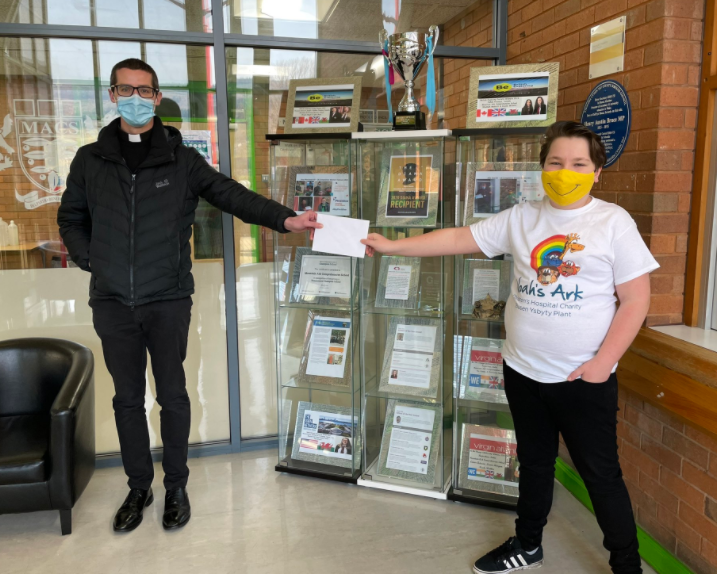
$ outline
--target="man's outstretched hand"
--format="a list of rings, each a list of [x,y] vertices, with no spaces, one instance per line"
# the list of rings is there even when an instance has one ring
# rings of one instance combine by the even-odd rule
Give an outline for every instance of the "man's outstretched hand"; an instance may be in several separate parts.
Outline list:
[[[314,230],[322,228],[324,226],[317,222],[317,212],[313,211],[306,211],[300,215],[288,218],[284,221],[284,225],[287,230],[293,233],[301,233],[310,230],[310,239],[314,240]]]

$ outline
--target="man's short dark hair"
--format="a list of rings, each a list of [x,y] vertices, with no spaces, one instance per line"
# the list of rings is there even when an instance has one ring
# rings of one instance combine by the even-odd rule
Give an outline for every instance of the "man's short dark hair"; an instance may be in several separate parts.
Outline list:
[[[140,70],[151,74],[152,80],[152,87],[158,90],[159,88],[159,84],[157,75],[155,71],[150,65],[139,59],[135,58],[129,58],[115,64],[111,71],[110,84],[112,86],[116,85],[117,81],[117,71],[121,69]]]
[[[594,163],[596,170],[604,166],[607,159],[604,145],[600,137],[584,125],[578,122],[572,121],[560,121],[554,123],[547,129],[540,153],[540,164],[543,168],[552,144],[554,140],[560,137],[576,137],[585,139],[588,143],[591,161]]]

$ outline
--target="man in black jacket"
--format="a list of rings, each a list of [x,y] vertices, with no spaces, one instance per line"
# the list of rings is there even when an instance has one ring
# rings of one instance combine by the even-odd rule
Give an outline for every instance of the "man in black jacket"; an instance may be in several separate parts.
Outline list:
[[[123,463],[131,491],[114,517],[114,531],[131,531],[141,523],[144,508],[153,502],[153,469],[144,403],[147,350],[151,358],[161,416],[165,496],[164,527],[170,530],[185,525],[191,516],[186,489],[188,476],[187,459],[190,424],[190,407],[183,364],[186,355],[194,282],[192,277],[189,241],[199,197],[248,223],[259,224],[280,232],[303,232],[320,226],[313,211],[297,216],[292,210],[253,192],[213,169],[194,149],[183,146],[180,131],[163,125],[153,111],[162,99],[155,70],[140,60],[130,58],[115,65],[111,75],[110,99],[117,104],[120,117],[101,130],[97,142],[82,147],[73,160],[58,215],[59,230],[72,260],[82,269],[91,273],[90,298],[94,325],[102,344],[105,362],[115,384],[113,403]]]

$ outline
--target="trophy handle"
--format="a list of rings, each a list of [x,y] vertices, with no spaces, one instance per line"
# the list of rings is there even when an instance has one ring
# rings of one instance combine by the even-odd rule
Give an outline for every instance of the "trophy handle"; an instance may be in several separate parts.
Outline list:
[[[439,30],[438,26],[434,25],[433,25],[429,27],[429,32],[431,35],[433,40],[432,44],[432,48],[431,55],[435,50],[438,42],[439,34]]]
[[[379,42],[382,49],[383,49],[384,44],[388,38],[388,32],[384,29],[379,32]]]

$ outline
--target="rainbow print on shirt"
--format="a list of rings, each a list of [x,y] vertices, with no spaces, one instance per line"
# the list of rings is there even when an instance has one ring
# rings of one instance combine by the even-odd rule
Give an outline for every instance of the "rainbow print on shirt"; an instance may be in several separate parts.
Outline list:
[[[584,250],[585,246],[579,243],[579,234],[571,233],[567,235],[554,235],[542,241],[532,250],[530,260],[531,267],[536,271],[538,280],[543,285],[549,285],[556,282],[560,276],[567,277],[576,275],[581,269],[573,261],[565,260],[566,254]]]

